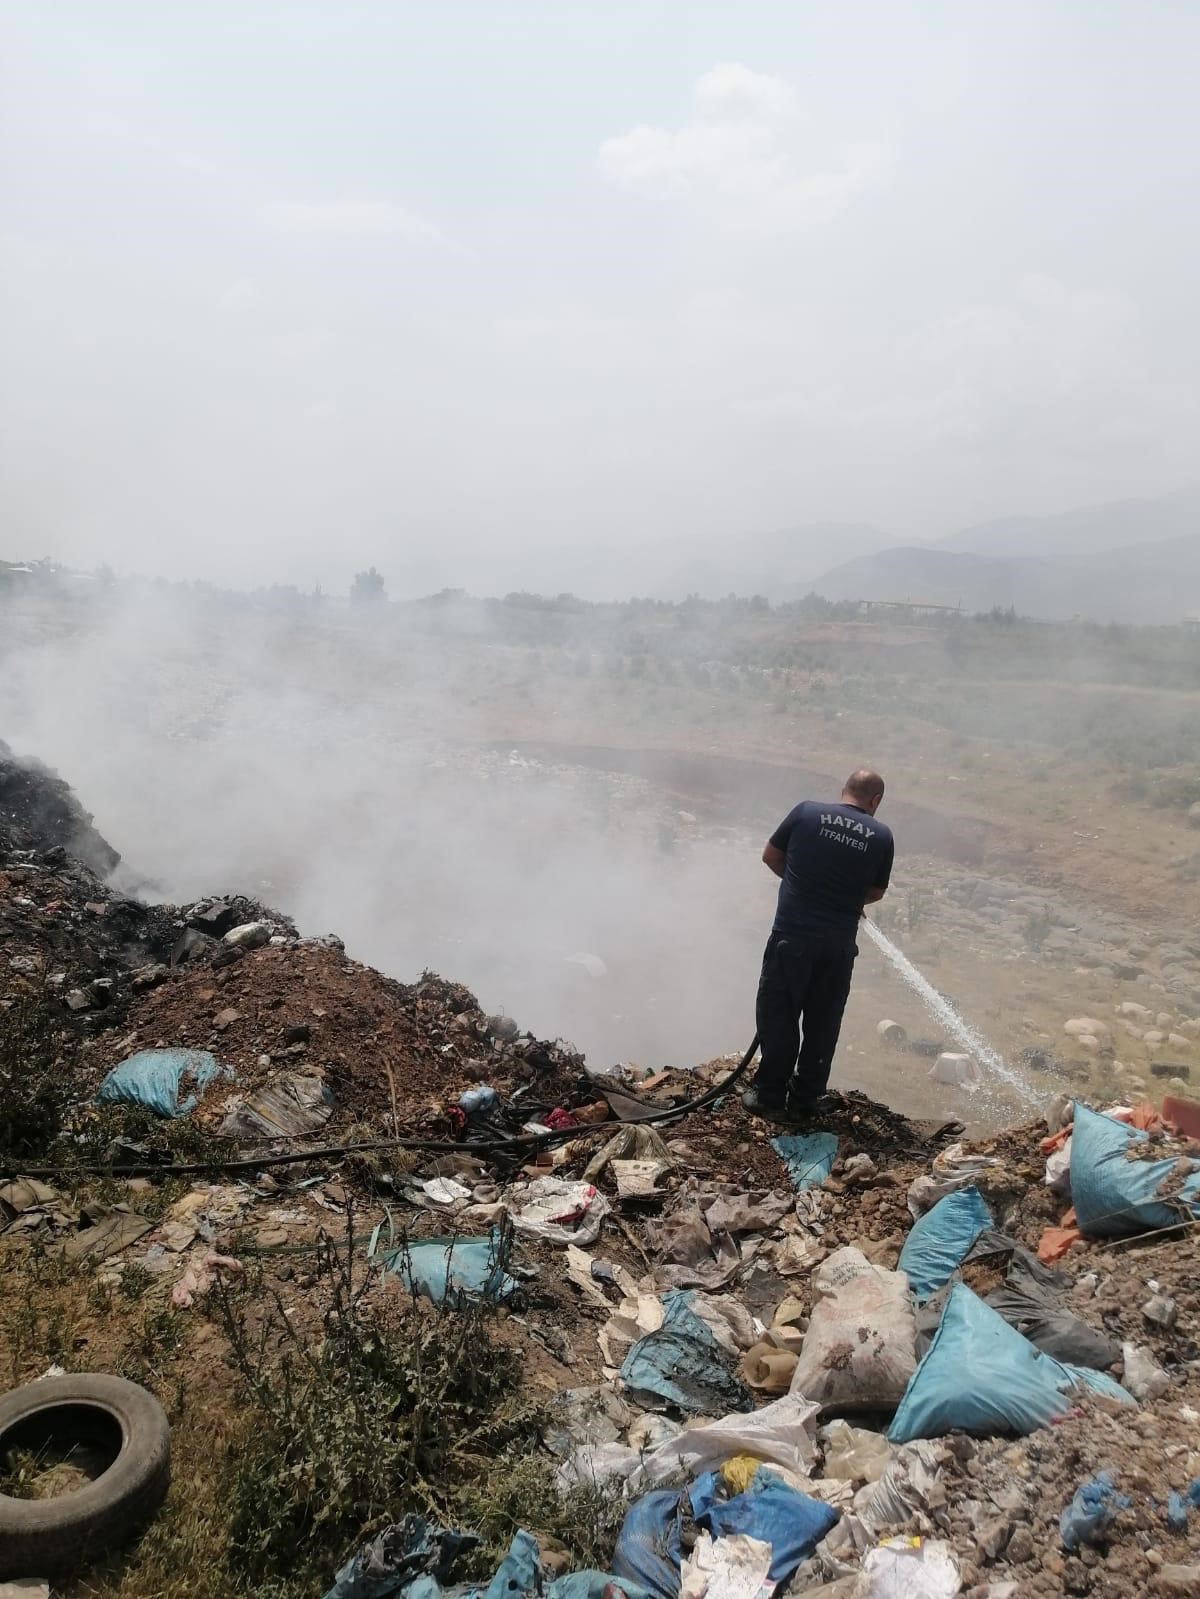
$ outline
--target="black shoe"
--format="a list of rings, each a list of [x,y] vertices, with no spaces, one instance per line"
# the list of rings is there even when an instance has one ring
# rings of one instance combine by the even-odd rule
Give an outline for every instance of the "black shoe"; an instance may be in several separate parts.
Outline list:
[[[744,1108],[752,1114],[768,1119],[782,1121],[788,1120],[788,1103],[784,1097],[765,1097],[757,1087],[751,1087],[742,1094],[741,1099]]]
[[[838,1109],[838,1098],[833,1094],[826,1092],[814,1099],[805,1099],[793,1093],[789,1095],[786,1101],[787,1117],[792,1120],[803,1121],[822,1116],[827,1116]]]

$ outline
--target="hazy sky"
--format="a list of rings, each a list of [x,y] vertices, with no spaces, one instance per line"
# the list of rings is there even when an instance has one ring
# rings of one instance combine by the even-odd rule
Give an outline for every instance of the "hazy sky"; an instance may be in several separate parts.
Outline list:
[[[726,536],[813,520],[871,521],[906,537],[935,537],[978,518],[1172,490],[1195,476],[1200,6],[1151,0],[709,3],[685,0],[204,1],[0,0],[0,527],[0,553],[177,574],[343,584],[358,565],[471,565],[504,549]]]

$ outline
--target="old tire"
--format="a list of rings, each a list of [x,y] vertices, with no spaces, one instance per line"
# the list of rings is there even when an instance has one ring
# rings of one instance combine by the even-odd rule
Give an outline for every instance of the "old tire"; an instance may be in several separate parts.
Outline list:
[[[58,1497],[39,1500],[0,1495],[0,1578],[56,1576],[129,1541],[161,1505],[169,1485],[169,1424],[161,1405],[147,1390],[116,1376],[87,1374],[47,1378],[0,1396],[0,1469],[15,1449],[49,1449],[58,1456],[79,1445],[100,1468],[87,1485]]]

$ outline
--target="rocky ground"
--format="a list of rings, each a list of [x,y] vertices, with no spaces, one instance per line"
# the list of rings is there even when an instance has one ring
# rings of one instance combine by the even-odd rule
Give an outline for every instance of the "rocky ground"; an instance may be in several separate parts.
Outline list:
[[[65,784],[0,750],[0,1183],[0,1300],[0,1374],[14,1386],[54,1365],[135,1374],[167,1401],[177,1433],[176,1490],[141,1545],[58,1591],[79,1595],[318,1591],[221,1566],[213,1550],[237,1539],[232,1490],[255,1409],[236,1326],[275,1330],[274,1306],[311,1348],[335,1349],[345,1323],[386,1326],[396,1295],[368,1260],[353,1302],[343,1303],[323,1249],[501,1234],[518,1289],[485,1328],[494,1359],[515,1351],[520,1393],[552,1410],[562,1394],[600,1389],[621,1420],[538,1426],[558,1455],[499,1425],[473,1455],[476,1472],[556,1471],[560,1458],[590,1444],[634,1448],[697,1418],[676,1406],[648,1413],[619,1375],[626,1353],[662,1312],[662,1293],[680,1286],[710,1297],[729,1323],[726,1380],[755,1408],[777,1395],[746,1387],[753,1348],[776,1330],[789,1357],[803,1344],[814,1308],[813,1271],[847,1245],[891,1272],[929,1192],[973,1158],[972,1178],[1007,1246],[958,1263],[955,1275],[982,1298],[1002,1287],[1013,1248],[1035,1254],[1070,1202],[1047,1184],[1047,1140],[1069,1113],[1062,1102],[995,1135],[965,1140],[953,1114],[915,1123],[864,1094],[836,1093],[808,1128],[833,1135],[829,1173],[798,1189],[764,1125],[721,1088],[736,1056],[686,1072],[591,1074],[568,1045],[532,1038],[507,1016],[486,1016],[467,989],[430,974],[407,986],[347,958],[336,939],[301,940],[287,918],[244,898],[153,906],[105,886],[116,861]],[[842,1512],[838,1526],[789,1576],[789,1592],[879,1595],[866,1556],[884,1538],[916,1534],[950,1546],[958,1592],[981,1595],[1200,1593],[1200,1512],[1174,1503],[1200,1475],[1200,1286],[1193,1224],[1136,1237],[1079,1239],[1056,1261],[1055,1301],[1107,1342],[1108,1368],[1134,1392],[1136,1408],[1073,1391],[1055,1422],[1025,1436],[951,1433],[917,1443],[885,1444],[889,1414],[852,1404],[831,1409],[872,1434],[870,1471],[835,1470],[831,1435],[813,1438],[800,1485]],[[1046,1045],[1059,1070],[1039,1069],[1047,1090],[1071,1086],[1070,1061],[1087,1068],[1094,1103],[1189,1083],[1183,1070],[1163,1079],[1152,1031],[1190,1042],[1194,949],[1133,950],[1112,931],[1108,979],[1134,985],[1147,1014],[1110,1009]],[[208,1051],[225,1073],[203,1087],[191,1114],[162,1123],[134,1104],[94,1104],[109,1071],[141,1050]],[[1037,909],[972,889],[959,898],[964,935],[985,917],[1034,965],[1031,936],[1066,963],[1077,960],[1079,930],[1027,924]],[[322,1545],[311,1523],[306,1581],[328,1581],[355,1543],[412,1505],[399,1485],[386,1503],[367,1502]],[[544,1504],[537,1523],[547,1567],[611,1561],[614,1531],[587,1534]],[[1104,1469],[1127,1499],[1091,1539],[1066,1548],[1059,1520],[1082,1484]],[[1200,1151],[1170,1127],[1154,1124],[1152,1152],[1190,1162]],[[964,1389],[994,1380],[983,1358],[962,1372]],[[205,1548],[213,1584],[178,1568]],[[884,1466],[895,1491],[885,1512],[872,1497]],[[1117,1071],[1126,1038],[1141,1070]],[[227,1294],[237,1288],[243,1323],[230,1322]],[[440,1483],[433,1499],[467,1513]]]

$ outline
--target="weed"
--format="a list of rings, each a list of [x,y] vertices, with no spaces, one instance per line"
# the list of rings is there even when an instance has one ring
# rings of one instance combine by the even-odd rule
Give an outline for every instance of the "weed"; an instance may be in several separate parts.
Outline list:
[[[384,1283],[379,1265],[355,1250],[351,1215],[344,1247],[322,1237],[317,1250],[311,1303],[324,1304],[323,1338],[297,1327],[277,1290],[268,1295],[266,1312],[252,1327],[253,1285],[219,1285],[215,1300],[244,1394],[254,1411],[254,1425],[245,1447],[231,1464],[227,1496],[230,1520],[229,1563],[233,1578],[258,1582],[301,1574],[327,1575],[330,1553],[339,1556],[386,1521],[412,1510],[453,1522],[468,1481],[493,1472],[504,1451],[535,1442],[540,1415],[520,1394],[520,1366],[516,1353],[494,1346],[489,1332],[496,1308],[483,1299],[432,1306],[404,1288],[406,1245],[402,1239],[392,1270],[401,1281]],[[502,1270],[508,1244],[498,1250],[497,1268]]]
[[[19,1157],[44,1154],[60,1134],[67,1100],[66,1086],[74,1076],[63,1055],[74,1048],[62,1030],[61,1021],[50,1000],[27,995],[18,999],[5,1013],[0,1033],[0,1156]]]

